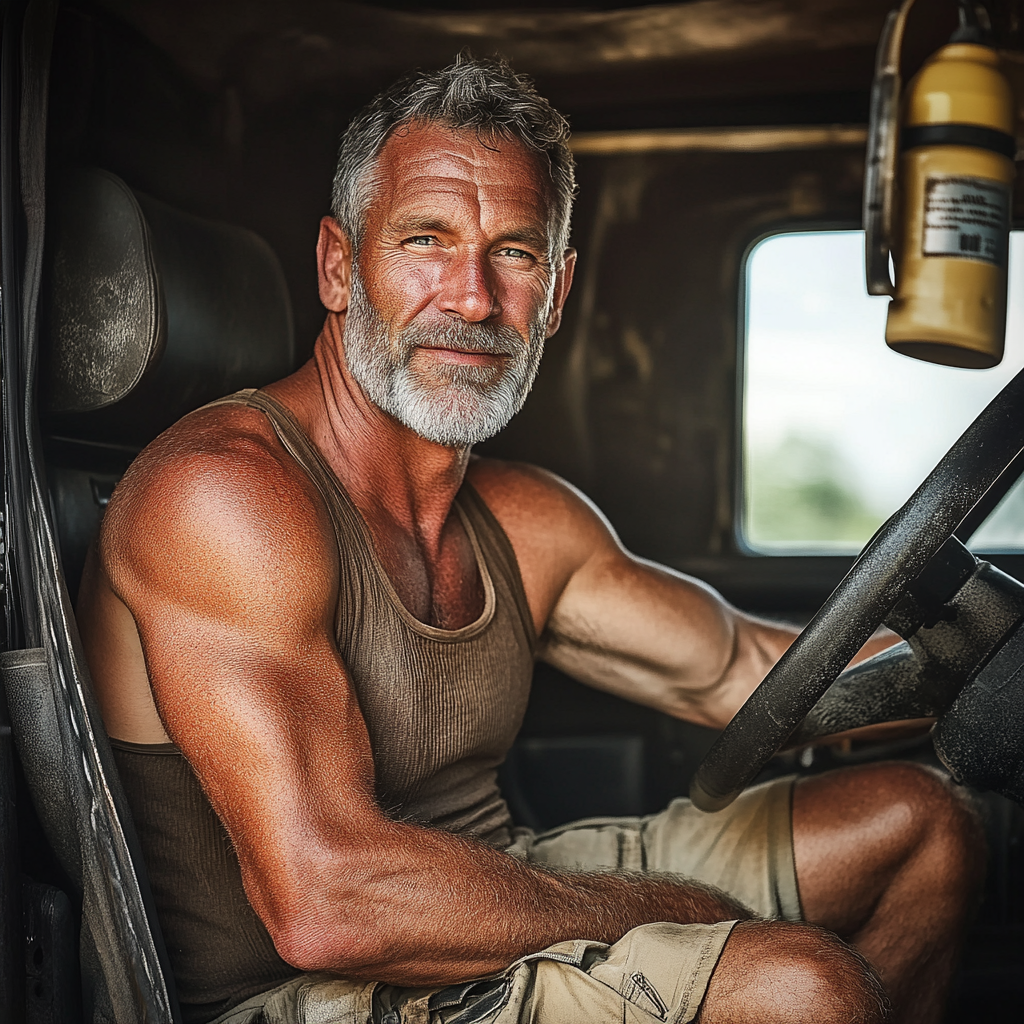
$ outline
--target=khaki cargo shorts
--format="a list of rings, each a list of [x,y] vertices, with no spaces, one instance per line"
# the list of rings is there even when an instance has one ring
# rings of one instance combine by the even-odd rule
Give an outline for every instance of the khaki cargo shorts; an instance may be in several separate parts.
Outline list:
[[[696,1016],[714,969],[735,921],[710,925],[650,924],[635,928],[612,945],[584,940],[561,942],[518,960],[499,976],[439,990],[415,990],[346,981],[328,974],[306,974],[249,1000],[220,1017],[215,1024],[575,1024],[686,1024]],[[510,854],[532,863],[569,869],[676,873],[720,887],[763,917],[795,921],[801,918],[793,855],[791,824],[792,776],[745,791],[727,810],[705,815],[684,799],[673,801],[665,811],[649,817],[587,819],[540,834],[518,829]]]

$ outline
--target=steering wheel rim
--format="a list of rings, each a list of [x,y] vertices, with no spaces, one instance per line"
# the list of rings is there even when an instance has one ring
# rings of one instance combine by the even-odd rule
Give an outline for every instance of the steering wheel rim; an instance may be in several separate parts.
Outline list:
[[[691,785],[690,796],[696,807],[706,811],[720,810],[730,804],[783,745],[947,539],[1024,447],[1024,373],[1022,369],[974,420],[909,499],[874,535],[836,589],[730,722],[701,763]]]

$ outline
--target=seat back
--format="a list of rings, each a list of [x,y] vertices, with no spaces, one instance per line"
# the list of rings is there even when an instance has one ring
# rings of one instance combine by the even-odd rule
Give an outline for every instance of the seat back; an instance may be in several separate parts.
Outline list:
[[[267,244],[249,231],[192,217],[132,191],[119,179],[103,171],[83,170],[67,176],[49,191],[40,333],[41,398],[49,496],[30,477],[23,500],[29,550],[24,557],[43,617],[28,635],[38,645],[0,655],[0,664],[20,759],[40,823],[82,906],[81,957],[86,1017],[92,1020],[180,1021],[138,843],[90,684],[67,593],[75,591],[85,551],[113,486],[135,453],[176,418],[224,392],[268,382],[294,368],[294,343],[289,299],[279,264]]]

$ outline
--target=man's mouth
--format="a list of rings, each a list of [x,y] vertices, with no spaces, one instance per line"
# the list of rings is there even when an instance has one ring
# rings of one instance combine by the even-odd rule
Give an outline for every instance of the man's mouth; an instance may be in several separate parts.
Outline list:
[[[455,365],[492,366],[495,361],[502,360],[509,357],[510,353],[482,351],[478,349],[463,349],[444,346],[435,346],[417,345],[416,349],[430,354],[431,357],[439,362]]]

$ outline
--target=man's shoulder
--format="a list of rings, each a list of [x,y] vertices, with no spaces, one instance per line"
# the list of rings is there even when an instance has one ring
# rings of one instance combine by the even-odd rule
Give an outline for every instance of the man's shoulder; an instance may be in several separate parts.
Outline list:
[[[479,494],[508,536],[526,581],[532,574],[552,585],[559,586],[598,551],[617,548],[617,540],[608,522],[592,502],[575,487],[548,470],[533,465],[473,456],[466,478]]]
[[[607,529],[607,522],[594,504],[578,488],[551,471],[532,464],[473,456],[467,474],[467,479],[498,518],[527,518],[538,528],[558,529],[585,525]]]
[[[187,558],[190,551],[212,552],[233,549],[242,558],[250,548],[287,552],[306,542],[321,541],[330,528],[326,510],[314,484],[287,453],[260,411],[240,405],[220,405],[196,410],[174,424],[141,452],[115,489],[102,524],[100,541],[101,557],[109,570],[127,558],[139,564],[165,561],[178,555]]]
[[[288,492],[314,490],[308,479],[278,441],[268,420],[260,411],[241,405],[228,404],[201,408],[185,416],[148,445],[134,461],[112,495],[108,514],[119,524],[127,507],[137,514],[155,502],[164,515],[184,504],[196,511],[208,501],[224,498],[243,502],[250,496],[257,499],[272,490],[278,499],[286,498]],[[283,495],[277,489],[283,484],[287,490]]]

